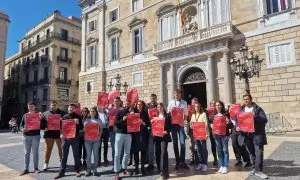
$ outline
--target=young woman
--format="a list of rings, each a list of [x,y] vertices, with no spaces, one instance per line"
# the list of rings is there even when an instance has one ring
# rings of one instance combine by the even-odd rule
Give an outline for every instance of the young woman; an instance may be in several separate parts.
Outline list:
[[[213,117],[212,118],[211,123],[212,121],[211,128],[214,129],[213,122],[216,116],[226,116],[226,124],[227,122],[226,131],[226,135],[215,135],[214,133],[214,137],[216,144],[218,157],[218,161],[220,168],[218,172],[219,173],[226,174],[228,173],[229,157],[228,146],[228,142],[230,138],[230,132],[229,130],[233,128],[233,124],[229,118],[228,119],[229,116],[225,109],[224,103],[221,101],[216,101],[215,106],[215,112]]]
[[[147,110],[146,112],[145,103],[142,101],[138,101],[136,104],[136,109],[139,114],[140,112],[140,131],[138,132],[132,133],[132,151],[134,155],[135,170],[134,170],[133,174],[138,175],[139,173],[139,167],[138,169],[139,163],[139,153],[141,153],[141,171],[142,175],[145,175],[146,174],[145,167],[144,169],[147,154],[146,153],[147,148],[147,144],[149,133],[148,129],[150,126],[150,122],[148,114]]]
[[[164,180],[169,178],[169,174],[168,161],[169,161],[168,156],[168,152],[167,150],[168,146],[168,142],[172,142],[172,140],[170,134],[171,128],[170,130],[171,120],[169,114],[167,114],[164,106],[162,102],[157,105],[158,113],[157,117],[163,118],[165,119],[164,128],[164,137],[154,136],[153,140],[155,144],[155,154],[157,166],[157,168],[160,172],[160,174]],[[154,120],[152,118],[151,123],[152,123],[156,120]]]
[[[85,176],[90,176],[92,170],[94,176],[98,176],[97,167],[98,167],[99,155],[99,149],[101,141],[100,140],[102,132],[102,129],[103,125],[100,119],[98,114],[97,107],[94,107],[90,109],[90,118],[85,121],[84,124],[84,129],[85,133],[88,133],[89,130],[86,127],[88,123],[96,123],[99,125],[98,138],[97,140],[85,140],[85,146],[87,155],[86,159],[87,165],[86,173]],[[91,161],[91,156],[93,152],[94,160],[94,165],[92,168]]]
[[[208,152],[207,149],[207,140],[196,140],[196,138],[194,136],[195,142],[196,160],[196,166],[197,164],[196,170],[200,170],[204,172],[207,171]],[[208,123],[207,116],[202,107],[200,104],[201,103],[195,103],[193,112],[190,123],[190,127],[194,132],[194,126],[193,126],[195,122],[203,122],[205,123],[206,131],[206,138],[210,137],[209,136],[209,128]]]
[[[81,166],[82,164],[83,168],[86,168],[86,151],[84,143],[85,143],[84,138],[84,133],[85,132],[81,131],[79,133],[79,156],[81,160],[82,158]],[[82,122],[84,123],[89,117],[90,112],[88,108],[86,107],[84,107],[81,111]]]

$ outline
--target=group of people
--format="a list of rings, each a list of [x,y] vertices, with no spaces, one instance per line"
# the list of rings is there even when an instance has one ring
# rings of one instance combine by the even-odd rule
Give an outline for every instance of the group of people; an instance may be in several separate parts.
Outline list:
[[[50,157],[55,142],[58,150],[60,164],[60,170],[55,179],[65,176],[65,173],[70,145],[72,148],[75,165],[74,168],[76,177],[81,177],[80,170],[82,166],[86,169],[85,176],[98,176],[97,167],[101,166],[102,143],[103,145],[103,165],[109,165],[108,156],[108,141],[111,144],[114,179],[120,179],[119,173],[134,175],[142,174],[143,177],[149,172],[155,170],[155,160],[157,170],[164,180],[169,178],[169,168],[168,143],[172,142],[176,161],[175,170],[191,168],[186,163],[186,140],[188,136],[190,140],[190,150],[191,158],[190,165],[196,165],[194,169],[204,172],[208,170],[208,159],[207,140],[210,139],[211,148],[214,159],[213,166],[219,166],[218,173],[223,174],[228,173],[229,158],[228,146],[228,142],[231,137],[232,145],[237,162],[236,161],[235,167],[241,166],[245,163],[244,167],[254,167],[250,174],[265,179],[269,177],[263,173],[263,155],[264,147],[267,143],[265,128],[267,121],[266,116],[262,108],[252,101],[251,95],[247,94],[243,96],[244,103],[241,107],[240,112],[252,112],[254,119],[254,126],[255,132],[249,133],[240,131],[237,119],[232,119],[229,114],[229,110],[222,101],[212,101],[209,106],[214,107],[214,111],[211,115],[202,106],[196,97],[190,101],[193,108],[191,116],[189,113],[187,102],[181,98],[181,90],[174,90],[174,99],[169,102],[168,106],[157,102],[157,97],[154,93],[150,95],[151,102],[147,104],[143,101],[131,102],[127,100],[123,103],[120,97],[115,97],[113,103],[106,107],[99,106],[90,108],[83,108],[80,115],[75,112],[76,104],[69,104],[67,113],[59,109],[57,101],[51,101],[50,110],[40,114],[40,128],[39,130],[25,130],[26,114],[23,115],[21,124],[23,128],[24,160],[24,171],[19,175],[24,175],[29,173],[29,161],[32,148],[35,173],[39,173],[38,163],[39,155],[40,131],[44,130],[45,148],[44,166],[42,170],[47,171]],[[49,114],[59,114],[62,121],[76,119],[76,132],[74,138],[65,138],[62,134],[61,130],[49,130],[47,125]],[[156,108],[158,112],[154,115],[164,120],[164,128],[162,136],[153,136],[152,129],[152,124],[156,122],[156,118],[150,118],[148,109]],[[127,120],[128,114],[138,113],[140,117],[140,131],[136,132],[128,132]],[[218,135],[213,133],[214,127],[214,121],[217,116],[226,116],[226,135]],[[89,140],[85,139],[84,133],[88,133],[86,126],[89,123],[95,123],[99,125],[98,137],[97,140]],[[187,128],[182,124],[176,124],[172,123],[172,110],[175,108],[182,108],[184,113],[184,118],[187,123]],[[195,126],[196,122],[203,122],[205,126],[206,139],[200,140],[194,137]],[[28,113],[36,113],[36,104],[33,102],[28,102]],[[111,110],[116,112],[113,123],[109,121]],[[129,173],[127,166],[134,164],[134,170]],[[93,165],[91,158],[93,153]]]

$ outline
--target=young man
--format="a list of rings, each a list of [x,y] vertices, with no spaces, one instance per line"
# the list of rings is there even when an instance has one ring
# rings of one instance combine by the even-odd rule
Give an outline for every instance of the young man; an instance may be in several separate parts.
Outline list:
[[[65,176],[65,172],[67,164],[67,162],[69,151],[70,146],[72,146],[73,155],[75,164],[75,166],[74,168],[76,177],[80,177],[81,176],[80,171],[80,166],[79,147],[79,131],[82,130],[83,130],[83,125],[82,121],[81,116],[75,113],[76,105],[74,104],[70,104],[68,108],[68,114],[64,115],[62,119],[63,120],[69,120],[76,119],[76,131],[75,138],[67,139],[63,138],[62,134],[60,137],[62,138],[62,158],[60,170],[59,174],[53,179],[57,179],[60,178],[64,176]]]
[[[195,163],[195,143],[194,139],[193,130],[191,129],[189,124],[190,124],[191,117],[188,117],[188,125],[187,129],[188,135],[190,139],[190,145],[191,143],[190,150],[190,165],[196,164]],[[191,104],[193,107],[196,103],[200,103],[199,102],[198,98],[192,98],[191,100]]]
[[[185,159],[186,147],[185,142],[186,136],[184,130],[184,124],[180,125],[176,124],[172,124],[171,127],[171,131],[173,142],[173,146],[176,159],[176,164],[175,169],[177,170],[181,167],[184,169],[188,169],[188,167],[186,163],[185,164]],[[179,90],[175,90],[174,93],[174,100],[171,100],[169,103],[168,108],[168,112],[172,113],[171,112],[174,107],[183,108],[184,110],[184,119],[186,120],[188,115],[187,102],[181,99],[181,91]],[[178,137],[179,135],[180,145],[180,155],[179,157],[178,141]]]
[[[263,109],[256,104],[257,103],[252,102],[252,96],[249,94],[247,94],[243,96],[244,104],[241,108],[242,113],[243,112],[252,112],[254,116],[254,126],[255,132],[253,133],[245,133],[245,139],[246,145],[249,151],[250,155],[253,165],[253,169],[250,174],[250,175],[254,175],[264,179],[268,179],[268,176],[262,172],[263,168],[263,159],[264,147],[267,143],[267,139],[265,130],[265,126],[268,120]],[[239,130],[238,126],[236,130]]]
[[[150,128],[150,131],[148,141],[148,161],[149,159],[148,167],[146,169],[147,171],[151,171],[154,170],[154,161],[155,157],[154,150],[154,145],[152,131]],[[157,95],[155,94],[151,94],[150,97],[150,103],[148,103],[147,107],[148,109],[157,108],[158,103],[157,102]]]
[[[46,171],[48,167],[49,161],[52,151],[54,143],[56,143],[58,150],[59,157],[59,161],[61,161],[62,157],[61,141],[60,134],[60,130],[48,130],[48,123],[47,125],[49,115],[56,114],[60,115],[62,118],[66,113],[58,108],[58,104],[57,101],[52,101],[50,105],[50,109],[47,111],[43,113],[42,126],[43,131],[44,129],[45,148],[45,154],[44,165],[43,170]]]
[[[130,155],[130,151],[132,139],[132,135],[131,134],[127,132],[127,114],[136,112],[134,110],[134,104],[130,104],[132,103],[130,101],[126,101],[125,106],[125,108],[119,111],[115,117],[116,134],[115,137],[115,155],[114,164],[115,180],[119,180],[119,173],[121,169],[120,164],[120,160],[122,148],[124,148],[124,154],[122,162],[122,171],[124,175],[128,174],[127,167],[128,160]]]
[[[26,130],[26,114],[32,114],[36,113],[36,104],[33,102],[31,101],[27,103],[28,113],[25,113],[22,118],[21,123],[22,128],[23,126],[23,134],[24,154],[24,171],[21,172],[20,176],[21,176],[29,173],[30,153],[32,148],[34,167],[34,171],[35,173],[39,173],[40,171],[38,168],[39,153],[40,135],[40,129],[36,130]],[[40,117],[41,119],[42,115],[40,112]]]

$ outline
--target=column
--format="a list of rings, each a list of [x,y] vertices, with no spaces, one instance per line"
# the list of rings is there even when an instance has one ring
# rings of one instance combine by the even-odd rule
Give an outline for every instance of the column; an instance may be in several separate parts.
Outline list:
[[[81,41],[81,72],[84,72],[85,70],[86,60],[87,62],[86,55],[86,19],[87,15],[86,14],[82,14],[82,34],[81,38],[82,36]]]
[[[229,50],[223,52],[223,59],[222,57],[224,72],[223,70],[224,74],[224,83],[225,93],[224,102],[227,104],[232,104],[232,91],[231,76],[231,72],[228,58],[228,54]]]
[[[208,76],[208,80],[207,95],[207,99],[208,105],[210,101],[215,100],[215,91],[216,93],[215,84],[215,77],[214,66],[213,57],[212,59],[213,54],[208,54],[207,56]]]
[[[164,83],[165,85],[164,78],[164,64],[160,64],[160,102],[164,102],[164,94],[165,96],[164,91],[164,86],[165,88]]]
[[[98,8],[99,8],[98,23],[99,40],[98,45],[98,56],[97,54],[98,60],[97,59],[99,66],[101,69],[101,71],[104,71],[105,67],[105,63],[104,46],[105,37],[104,24],[104,20],[105,22],[104,15],[104,11],[105,5],[101,4]]]
[[[175,87],[174,71],[174,65],[175,64],[171,63],[169,64],[170,68],[169,76],[167,78],[168,82],[167,80],[167,84],[171,83],[170,84],[169,88],[170,87],[169,89],[168,87],[168,101],[172,100],[173,98],[173,94]]]

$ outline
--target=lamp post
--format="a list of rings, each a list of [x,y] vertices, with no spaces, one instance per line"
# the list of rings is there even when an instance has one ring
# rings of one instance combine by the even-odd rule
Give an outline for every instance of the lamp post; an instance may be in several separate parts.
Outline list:
[[[124,94],[125,95],[127,91],[129,85],[128,85],[126,81],[122,84],[121,81],[121,77],[118,73],[117,76],[113,78],[111,78],[111,79],[108,85],[107,85],[110,92],[114,86],[117,89],[115,90],[119,90],[121,94]],[[116,82],[114,85],[112,81],[114,78],[116,81]],[[123,91],[121,91],[121,88],[123,88]]]
[[[239,80],[244,79],[245,81],[245,90],[247,94],[251,94],[250,93],[249,79],[255,76],[259,77],[259,73],[261,69],[261,64],[263,60],[262,59],[260,60],[258,55],[254,55],[253,51],[249,51],[248,47],[244,45],[243,44],[239,50],[240,54],[240,56],[241,57],[237,58],[235,56],[231,58],[230,62],[230,66],[236,77],[237,76],[241,79]]]

